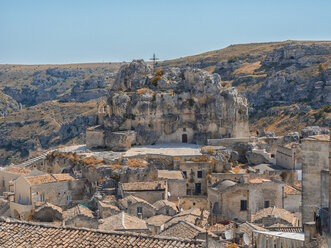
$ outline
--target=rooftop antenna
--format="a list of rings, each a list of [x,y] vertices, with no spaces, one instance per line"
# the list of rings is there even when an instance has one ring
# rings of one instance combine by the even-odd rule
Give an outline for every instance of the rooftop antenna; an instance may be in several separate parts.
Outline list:
[[[149,59],[152,61],[153,61],[153,71],[155,72],[156,61],[160,59],[156,57],[155,53],[153,53],[153,57]]]

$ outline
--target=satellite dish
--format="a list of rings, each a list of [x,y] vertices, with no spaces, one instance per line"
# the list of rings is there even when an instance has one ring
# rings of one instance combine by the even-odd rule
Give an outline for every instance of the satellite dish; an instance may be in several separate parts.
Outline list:
[[[250,241],[249,237],[247,233],[244,233],[243,238],[245,245],[248,245],[246,246],[250,245]]]
[[[231,240],[233,237],[232,230],[228,230],[225,232],[225,236],[226,240]]]
[[[169,191],[167,192],[169,197],[171,196],[171,193]]]

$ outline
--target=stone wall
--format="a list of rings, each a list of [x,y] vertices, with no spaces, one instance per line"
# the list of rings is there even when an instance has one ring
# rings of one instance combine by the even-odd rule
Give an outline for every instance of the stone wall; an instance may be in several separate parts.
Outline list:
[[[179,197],[178,201],[178,205],[180,209],[187,210],[193,208],[203,209],[207,210],[207,196],[182,196],[184,197]]]
[[[132,204],[128,206],[128,207],[126,210],[127,213],[133,216],[140,217],[144,219],[154,216],[156,211],[152,206],[150,206],[143,202],[136,202]],[[142,208],[142,215],[140,216],[137,211],[138,206],[139,207]]]
[[[321,188],[324,187],[321,183],[321,170],[329,170],[329,163],[328,159],[329,151],[329,141],[323,141],[315,139],[306,138],[302,140],[302,155],[303,159],[302,170],[302,213],[303,223],[314,221],[314,211],[316,212],[321,203]]]

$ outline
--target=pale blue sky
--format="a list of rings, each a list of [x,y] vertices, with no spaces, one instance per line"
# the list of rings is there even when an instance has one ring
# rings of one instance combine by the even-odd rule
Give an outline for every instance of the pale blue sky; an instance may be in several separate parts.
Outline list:
[[[129,61],[135,58],[149,59],[154,52],[163,60],[192,55],[212,50],[223,48],[231,44],[291,40],[331,40],[331,0],[225,0],[163,0],[107,0],[21,0],[0,0],[0,64],[8,63],[25,64],[78,63],[88,62]]]

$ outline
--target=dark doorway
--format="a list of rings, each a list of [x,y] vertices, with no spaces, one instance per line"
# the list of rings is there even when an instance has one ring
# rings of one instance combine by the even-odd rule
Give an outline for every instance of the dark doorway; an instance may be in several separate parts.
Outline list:
[[[187,143],[188,142],[187,135],[188,134],[183,134],[182,137],[182,143]]]
[[[196,182],[195,187],[196,194],[200,195],[201,193],[201,183],[197,183]]]

